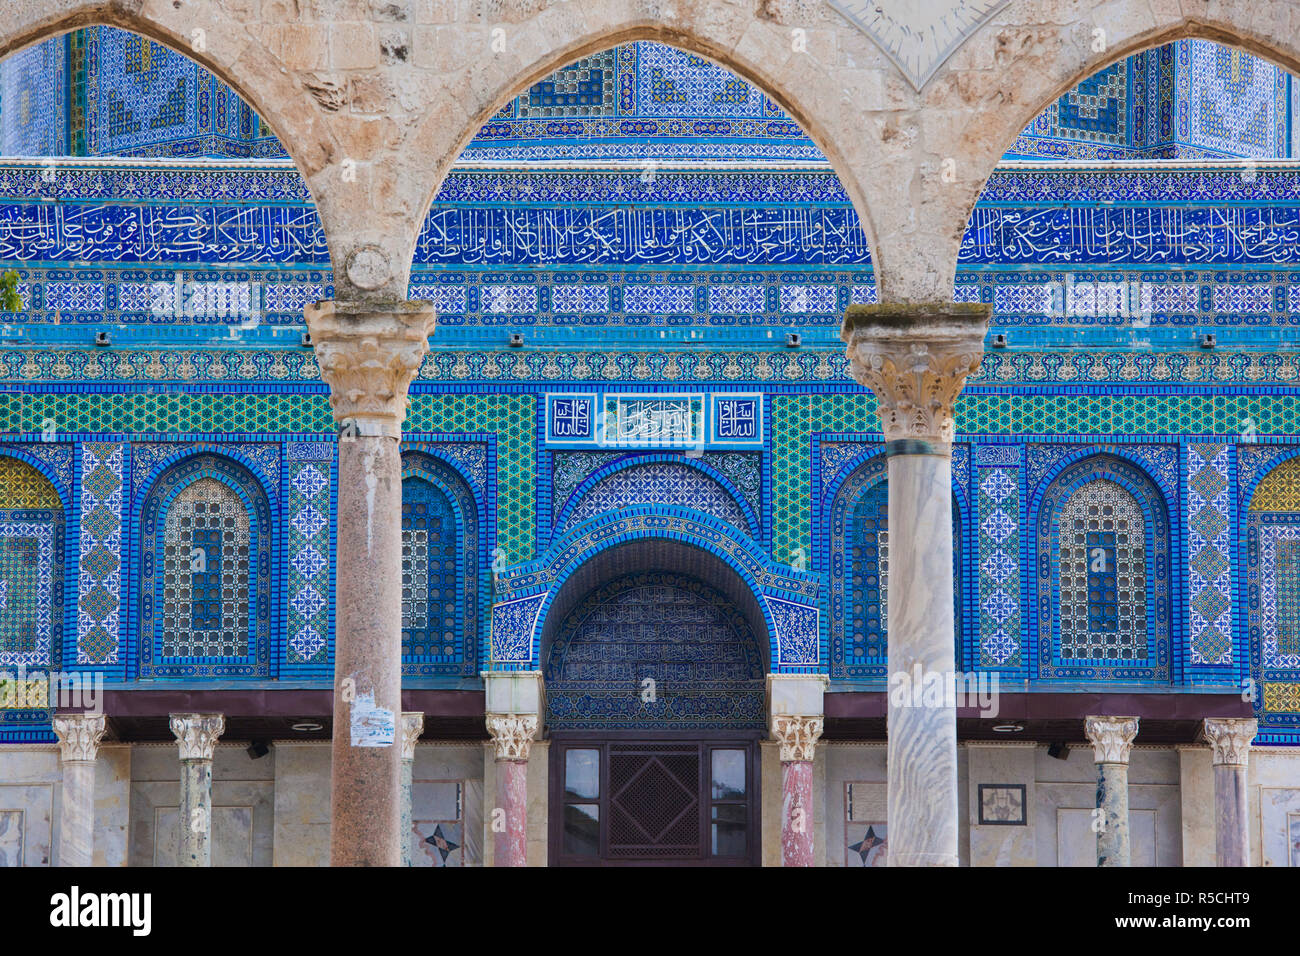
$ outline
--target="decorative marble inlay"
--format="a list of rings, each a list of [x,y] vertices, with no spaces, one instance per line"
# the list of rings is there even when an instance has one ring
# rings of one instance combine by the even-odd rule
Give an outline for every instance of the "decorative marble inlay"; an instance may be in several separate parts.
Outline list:
[[[919,91],[959,46],[1009,0],[845,0],[829,0],[836,9],[873,39]]]

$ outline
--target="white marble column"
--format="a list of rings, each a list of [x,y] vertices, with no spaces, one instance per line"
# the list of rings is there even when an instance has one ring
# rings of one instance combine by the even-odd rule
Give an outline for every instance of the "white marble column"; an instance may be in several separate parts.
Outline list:
[[[99,743],[105,732],[105,719],[104,715],[63,714],[53,717],[53,729],[59,740],[63,778],[62,782],[59,849],[59,865],[65,867],[83,867],[93,865],[95,764]]]
[[[955,430],[954,404],[966,379],[980,364],[990,308],[986,305],[940,304],[853,306],[846,313],[842,331],[853,377],[874,392],[883,428],[888,465],[889,588],[887,593],[889,694],[888,717],[888,790],[889,866],[958,866],[958,805],[955,695],[947,693],[938,705],[933,696],[909,691],[916,682],[938,680],[953,688],[954,654],[951,444]]]
[[[225,728],[224,716],[220,714],[170,714],[170,727],[177,740],[181,765],[180,793],[178,819],[178,865],[186,867],[211,867],[212,807],[212,763],[216,743]]]
[[[398,721],[401,685],[401,426],[409,403],[408,390],[426,354],[435,323],[432,305],[417,301],[351,302],[324,301],[306,308],[306,320],[340,433],[336,555],[336,631],[331,786],[331,866],[400,866],[402,859],[401,795],[402,773]]]
[[[1097,835],[1097,866],[1102,867],[1126,867],[1130,865],[1130,829],[1128,787],[1128,763],[1133,741],[1138,731],[1139,719],[1134,717],[1090,716],[1085,719],[1085,732],[1094,749],[1094,759],[1098,769],[1096,808],[1093,825]]]
[[[1212,749],[1215,803],[1216,865],[1222,867],[1244,867],[1250,865],[1250,852],[1248,822],[1247,774],[1249,749],[1257,730],[1257,720],[1241,718],[1206,718],[1203,724],[1203,732]]]
[[[413,866],[415,844],[412,814],[413,788],[413,768],[416,744],[423,730],[424,716],[423,712],[402,712],[402,777],[401,826],[403,835],[402,850],[402,866]]]

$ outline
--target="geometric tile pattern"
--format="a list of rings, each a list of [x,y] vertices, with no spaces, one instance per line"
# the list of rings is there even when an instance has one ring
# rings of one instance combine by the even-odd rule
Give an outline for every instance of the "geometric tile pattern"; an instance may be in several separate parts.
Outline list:
[[[404,656],[453,655],[455,651],[457,614],[459,548],[455,512],[446,495],[429,481],[411,476],[403,482],[402,523],[402,640]]]
[[[248,514],[239,496],[226,484],[214,478],[202,478],[188,485],[173,499],[166,513],[163,550],[163,600],[161,654],[166,657],[242,657],[248,653],[249,588],[251,552]]]
[[[1020,594],[1018,469],[1013,468],[980,468],[978,508],[979,534],[979,615],[980,667],[1014,666],[1020,664]]]
[[[111,664],[119,662],[123,571],[122,565],[125,492],[126,444],[110,442],[86,442],[81,444],[81,482],[77,625],[77,663],[82,664]]]
[[[762,726],[764,719],[764,659],[749,623],[727,598],[697,579],[668,571],[646,571],[623,576],[593,589],[561,623],[550,648],[545,671],[548,726],[586,729],[747,727]]]
[[[291,663],[322,663],[327,660],[330,625],[330,576],[331,556],[329,523],[334,445],[327,443],[295,443],[286,448],[290,489],[290,514],[288,524],[289,588],[287,660]]]
[[[47,478],[30,465],[16,458],[0,458],[0,666],[49,666],[57,660],[62,610],[62,555],[64,518],[60,498]]]
[[[1260,599],[1262,639],[1260,649],[1263,666],[1267,668],[1300,668],[1300,607],[1297,603],[1297,596],[1300,592],[1300,527],[1295,525],[1267,524],[1260,528],[1259,541]]]
[[[1060,655],[1062,659],[1126,661],[1146,659],[1146,577],[1143,517],[1141,507],[1128,491],[1111,481],[1096,480],[1074,490],[1061,508],[1057,520],[1059,539],[1059,595]]]
[[[744,513],[731,494],[714,479],[690,466],[667,463],[653,463],[632,466],[605,477],[590,488],[572,510],[562,530],[567,531],[588,519],[608,511],[616,511],[638,503],[691,508],[709,514],[747,534],[750,528]]]
[[[1188,527],[1187,540],[1189,620],[1189,637],[1192,664],[1218,665],[1232,663],[1232,595],[1231,551],[1232,497],[1229,479],[1229,446],[1225,443],[1189,443],[1187,447],[1187,503]]]

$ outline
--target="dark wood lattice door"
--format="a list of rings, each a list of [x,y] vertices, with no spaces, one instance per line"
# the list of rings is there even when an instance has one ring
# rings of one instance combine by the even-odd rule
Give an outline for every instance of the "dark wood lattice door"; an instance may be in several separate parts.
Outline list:
[[[753,865],[758,861],[757,748],[751,739],[698,740],[694,739],[618,740],[565,739],[553,741],[551,753],[551,862],[560,865]]]

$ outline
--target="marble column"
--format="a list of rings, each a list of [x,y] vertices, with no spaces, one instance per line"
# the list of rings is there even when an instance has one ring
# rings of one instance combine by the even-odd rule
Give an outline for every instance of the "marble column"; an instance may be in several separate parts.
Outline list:
[[[782,865],[786,867],[810,867],[814,864],[813,762],[816,743],[822,732],[825,719],[820,715],[790,715],[773,717],[772,734],[779,742],[782,773],[782,824],[781,831]]]
[[[926,303],[911,305],[853,306],[845,314],[842,332],[853,377],[873,391],[884,432],[888,471],[889,584],[887,594],[889,697],[888,710],[888,790],[889,866],[958,866],[958,809],[955,693],[925,694],[921,691],[936,680],[955,691],[953,592],[951,444],[955,430],[954,405],[965,381],[981,362],[990,306],[976,304]]]
[[[495,802],[489,815],[489,826],[494,835],[494,866],[522,867],[527,865],[527,766],[532,742],[540,725],[536,714],[490,714],[486,716],[487,727],[494,743],[496,788]]]
[[[400,743],[397,739],[401,681],[401,426],[407,410],[409,384],[418,372],[435,325],[432,305],[417,301],[355,302],[324,301],[306,308],[306,320],[340,433],[337,517],[335,651],[331,792],[331,866],[399,866],[402,858]]]
[[[402,852],[402,866],[413,866],[415,844],[412,815],[413,787],[413,769],[416,744],[423,730],[424,722],[424,712],[402,712],[402,769],[401,826],[403,835]]]
[[[1215,799],[1216,865],[1222,867],[1244,867],[1250,865],[1248,817],[1247,772],[1249,748],[1257,730],[1257,720],[1241,718],[1206,718],[1203,724],[1203,734],[1211,746]]]
[[[1085,719],[1085,732],[1094,749],[1094,759],[1098,769],[1096,804],[1093,827],[1097,834],[1097,866],[1102,867],[1126,867],[1130,865],[1130,832],[1128,786],[1128,764],[1133,740],[1138,732],[1139,719],[1134,717],[1090,716]]]
[[[93,865],[95,764],[99,743],[105,732],[105,719],[104,715],[63,714],[53,717],[53,729],[59,741],[62,769],[62,784],[58,865],[66,867],[83,867]]]
[[[225,729],[224,715],[219,714],[170,714],[170,727],[178,742],[181,770],[178,822],[178,841],[177,862],[180,867],[209,867],[211,863],[212,813],[212,763],[216,742]]]

